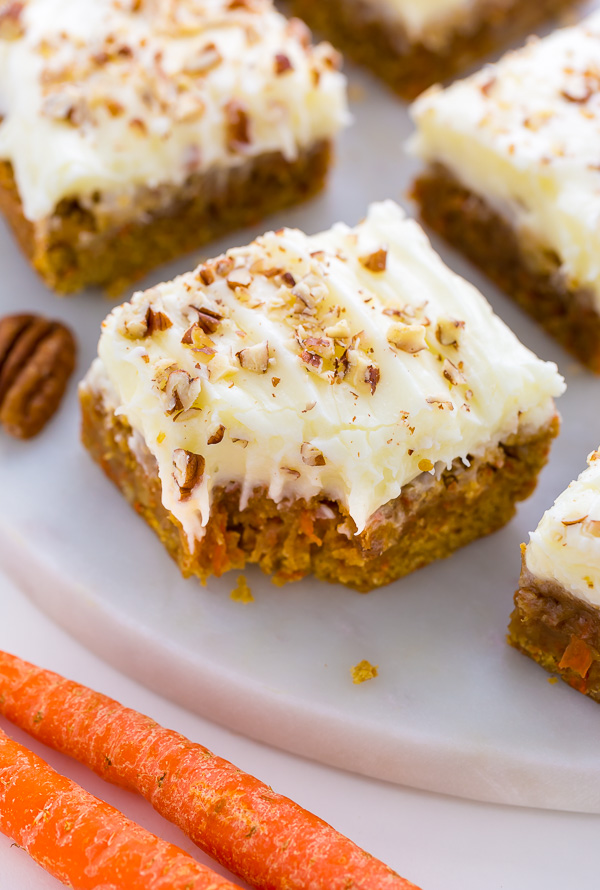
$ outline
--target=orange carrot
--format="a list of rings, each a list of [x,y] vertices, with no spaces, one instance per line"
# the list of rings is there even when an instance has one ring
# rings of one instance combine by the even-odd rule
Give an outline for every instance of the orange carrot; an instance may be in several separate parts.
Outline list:
[[[69,779],[57,773],[38,756],[9,738],[0,729],[0,830],[28,852],[34,860],[53,876],[75,890],[124,890],[236,890],[236,886],[196,861],[182,850],[145,830],[112,807],[94,797]]]
[[[579,674],[581,678],[585,679],[594,660],[594,654],[586,642],[575,635],[571,635],[570,641],[566,648],[558,665],[558,669],[570,669]]]
[[[414,890],[414,886],[320,819],[201,746],[101,694],[0,651],[0,713],[41,741],[85,764],[104,779],[142,794],[160,814],[180,827],[205,852],[259,890]]]

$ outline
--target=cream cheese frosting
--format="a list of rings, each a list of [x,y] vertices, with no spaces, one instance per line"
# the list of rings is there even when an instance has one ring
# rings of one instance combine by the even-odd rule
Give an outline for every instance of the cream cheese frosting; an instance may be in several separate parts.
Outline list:
[[[468,188],[482,197],[530,241],[557,253],[568,286],[588,288],[600,310],[600,12],[596,12],[578,25],[557,31],[543,39],[531,39],[526,46],[443,90],[436,86],[421,96],[411,108],[418,129],[410,149],[426,161],[442,163]]]
[[[458,457],[466,462],[517,432],[537,431],[554,416],[553,397],[562,394],[565,385],[554,364],[543,362],[521,344],[474,287],[449,270],[434,251],[422,229],[391,201],[372,205],[365,220],[353,228],[341,224],[312,237],[290,228],[268,233],[246,247],[235,249],[187,274],[136,295],[104,320],[98,358],[84,386],[104,393],[156,458],[166,507],[179,519],[191,540],[200,538],[208,520],[213,489],[233,483],[240,486],[242,505],[256,487],[264,487],[277,503],[290,498],[331,497],[344,506],[360,532],[378,508],[398,496],[403,486],[424,472],[439,473]]]
[[[178,185],[193,173],[243,164],[247,159],[267,152],[281,152],[289,161],[316,142],[331,138],[348,120],[344,77],[339,71],[339,57],[327,43],[311,47],[309,32],[299,20],[287,20],[274,9],[270,0],[66,0],[29,0],[4,5],[0,18],[0,157],[11,163],[26,217],[34,222],[49,216],[61,199],[107,193],[126,199],[140,186]]]
[[[540,580],[557,582],[576,597],[596,606],[600,606],[600,451],[594,451],[588,456],[588,468],[560,494],[553,505],[543,516],[536,530],[530,534],[530,540],[526,549],[525,563],[530,572]]]
[[[364,0],[377,11],[378,17],[387,18],[402,25],[409,39],[413,42],[418,42],[433,50],[443,47],[457,32],[466,33],[476,29],[487,16],[492,17],[497,14],[498,10],[510,4],[513,0],[448,0]]]

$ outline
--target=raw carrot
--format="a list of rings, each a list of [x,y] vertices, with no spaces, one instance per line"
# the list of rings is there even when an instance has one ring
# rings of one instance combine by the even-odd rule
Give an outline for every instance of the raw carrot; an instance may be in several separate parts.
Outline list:
[[[85,764],[104,779],[142,794],[160,814],[180,827],[201,849],[259,890],[414,890],[414,885],[371,856],[319,818],[203,747],[101,694],[0,651],[0,713],[41,741]]]
[[[53,876],[75,890],[183,890],[236,890],[236,886],[199,863],[179,848],[155,836],[127,818],[117,810],[94,797],[69,779],[57,773],[39,757],[0,731],[0,830],[28,852],[34,860]]]

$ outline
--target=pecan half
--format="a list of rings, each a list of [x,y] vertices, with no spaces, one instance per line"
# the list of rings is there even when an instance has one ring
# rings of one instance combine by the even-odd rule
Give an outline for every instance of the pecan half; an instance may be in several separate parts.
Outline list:
[[[6,432],[18,438],[27,439],[37,435],[57,410],[75,365],[76,345],[73,335],[68,328],[58,321],[50,321],[32,314],[18,314],[0,318],[0,421]]]

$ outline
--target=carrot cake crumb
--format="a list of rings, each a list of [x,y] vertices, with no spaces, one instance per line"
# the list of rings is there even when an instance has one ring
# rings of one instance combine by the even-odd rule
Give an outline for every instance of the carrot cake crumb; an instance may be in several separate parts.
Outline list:
[[[230,597],[234,602],[249,603],[254,602],[254,598],[246,579],[243,575],[240,575],[236,587],[231,592]]]
[[[372,665],[368,660],[363,659],[358,664],[351,668],[351,671],[354,684],[359,684],[372,679],[378,676],[378,665]]]

